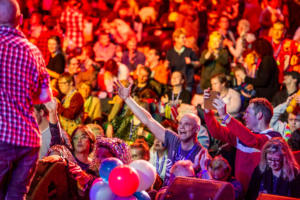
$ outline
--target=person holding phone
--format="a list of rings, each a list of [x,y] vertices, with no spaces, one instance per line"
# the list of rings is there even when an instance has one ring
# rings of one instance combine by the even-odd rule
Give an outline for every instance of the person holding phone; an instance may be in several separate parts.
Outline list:
[[[251,100],[247,108],[243,117],[245,124],[244,125],[229,114],[226,109],[226,104],[219,95],[218,97],[213,100],[213,105],[218,112],[219,116],[222,120],[223,126],[218,122],[211,110],[205,109],[204,117],[208,130],[213,137],[222,141],[230,144],[236,148],[235,171],[235,178],[242,183],[244,191],[247,191],[248,185],[250,181],[252,172],[259,162],[260,158],[260,151],[263,145],[272,137],[281,137],[280,133],[275,132],[271,129],[269,124],[273,114],[273,108],[270,102],[264,98],[255,98]],[[210,97],[211,89],[204,90],[204,99],[209,99]]]
[[[239,93],[229,87],[226,75],[222,73],[223,74],[217,74],[212,77],[211,80],[212,91],[218,92],[222,100],[226,103],[227,111],[227,112],[231,114],[232,116],[237,117],[239,116],[239,112],[241,108],[241,98]]]

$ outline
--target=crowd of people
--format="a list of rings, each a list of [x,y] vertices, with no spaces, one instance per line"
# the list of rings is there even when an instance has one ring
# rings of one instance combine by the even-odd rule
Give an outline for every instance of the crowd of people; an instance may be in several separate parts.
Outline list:
[[[116,157],[126,164],[139,159],[148,161],[155,167],[157,174],[155,182],[147,191],[152,199],[164,199],[172,182],[179,176],[229,182],[234,189],[235,199],[255,199],[262,193],[300,198],[300,91],[300,21],[297,13],[300,9],[300,3],[296,0],[152,0],[0,0],[0,65],[2,69],[0,86],[1,115],[0,132],[0,199],[23,199],[30,189],[30,196],[41,187],[29,186],[32,179],[36,182],[33,171],[46,163],[50,165],[59,162],[66,166],[69,179],[73,184],[71,192],[67,191],[70,199],[88,199],[93,181],[99,176],[98,171],[102,161],[107,158]],[[31,153],[30,161],[22,162],[15,155],[26,156]],[[23,178],[16,177],[22,170]],[[15,147],[25,147],[21,149],[10,148]]]

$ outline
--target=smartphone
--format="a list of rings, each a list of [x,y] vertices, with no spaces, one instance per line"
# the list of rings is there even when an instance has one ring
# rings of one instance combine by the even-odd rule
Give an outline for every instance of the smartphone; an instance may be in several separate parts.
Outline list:
[[[216,110],[216,109],[213,104],[213,100],[216,99],[219,94],[219,92],[214,91],[210,91],[210,96],[207,100],[205,97],[204,102],[204,108],[207,109],[212,110]]]

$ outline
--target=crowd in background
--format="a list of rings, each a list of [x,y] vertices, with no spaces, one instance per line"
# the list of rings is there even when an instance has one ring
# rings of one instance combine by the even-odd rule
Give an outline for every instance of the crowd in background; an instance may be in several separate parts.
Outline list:
[[[118,157],[125,165],[138,158],[151,162],[156,169],[158,175],[154,186],[147,192],[157,199],[163,199],[165,187],[177,176],[189,176],[231,182],[234,188],[236,199],[256,199],[259,192],[288,196],[299,197],[300,169],[293,154],[299,159],[300,139],[300,93],[298,94],[300,75],[300,22],[299,18],[300,2],[296,0],[174,0],[68,0],[19,0],[24,18],[23,24],[20,28],[30,41],[37,46],[43,54],[51,81],[52,92],[55,97],[50,103],[35,105],[34,113],[42,135],[40,159],[46,162],[68,161],[69,172],[78,183],[73,194],[77,198],[88,198],[88,190],[95,177],[103,159],[109,157]],[[169,172],[167,164],[169,147],[152,132],[127,104],[127,98],[116,92],[116,82],[127,88],[131,88],[131,96],[141,109],[150,113],[152,118],[164,127],[177,132],[181,120],[185,114],[191,113],[200,117],[201,121],[197,130],[197,141],[206,152],[202,159],[184,159],[175,163]],[[213,93],[217,92],[217,100],[213,103],[215,108],[209,111],[204,103]],[[252,164],[247,163],[245,156],[250,160]],[[210,162],[206,163],[205,158],[210,158]],[[235,135],[235,130],[242,132]],[[265,133],[264,137],[256,136]]]

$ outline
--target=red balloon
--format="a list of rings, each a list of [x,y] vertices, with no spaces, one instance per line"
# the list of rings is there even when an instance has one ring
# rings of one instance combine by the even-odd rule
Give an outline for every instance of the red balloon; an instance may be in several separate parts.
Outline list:
[[[130,196],[135,193],[139,185],[139,178],[137,172],[132,168],[127,165],[123,165],[121,166],[115,167],[110,173],[108,181],[111,189],[113,193],[117,195],[122,197],[126,197]]]

